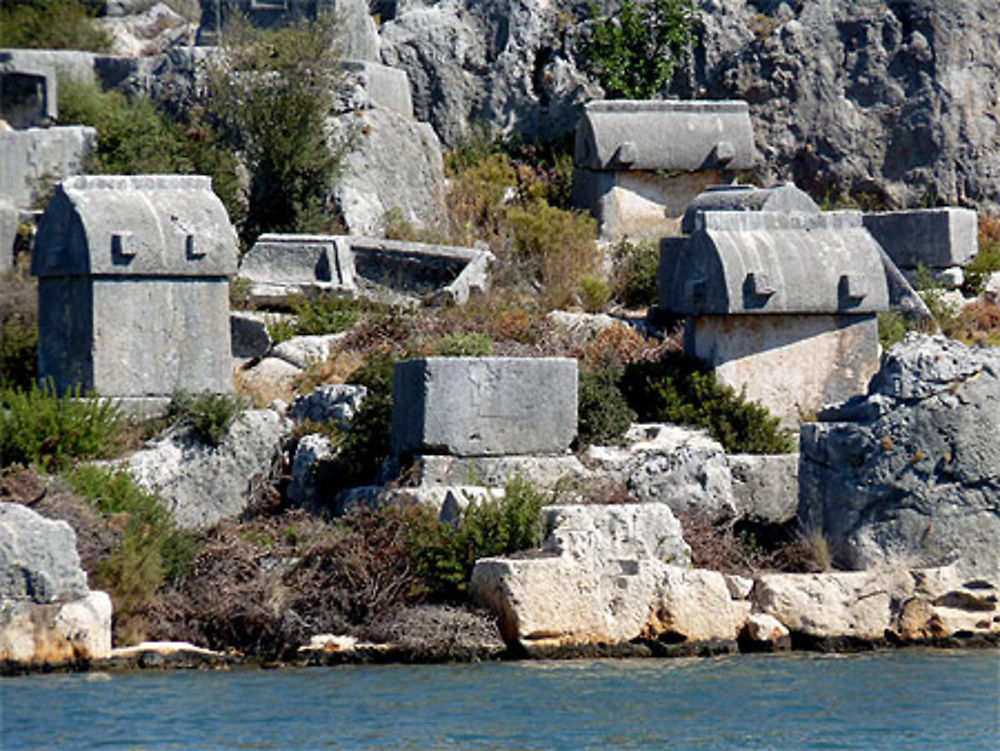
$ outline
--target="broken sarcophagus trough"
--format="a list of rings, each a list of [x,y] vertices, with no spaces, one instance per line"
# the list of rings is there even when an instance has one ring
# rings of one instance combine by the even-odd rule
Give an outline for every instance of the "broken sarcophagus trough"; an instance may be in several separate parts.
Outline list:
[[[889,309],[886,275],[878,244],[864,228],[860,212],[827,212],[699,211],[693,219],[693,231],[686,237],[662,239],[659,279],[659,306],[662,311],[685,318],[685,351],[712,366],[719,379],[769,408],[787,426],[794,426],[823,406],[863,392],[879,363],[877,312]]]
[[[177,387],[192,391],[231,392],[233,387],[229,341],[229,279],[237,269],[237,238],[221,202],[212,191],[210,178],[198,176],[78,176],[63,180],[44,212],[38,231],[31,271],[39,279],[39,374],[62,392],[78,387],[114,398],[168,397]]]

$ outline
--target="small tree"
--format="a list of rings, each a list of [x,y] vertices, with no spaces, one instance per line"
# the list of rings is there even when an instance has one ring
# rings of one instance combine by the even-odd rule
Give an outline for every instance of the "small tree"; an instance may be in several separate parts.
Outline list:
[[[696,15],[694,0],[624,0],[618,13],[607,16],[600,15],[597,5],[591,6],[592,22],[578,38],[586,70],[597,78],[608,98],[647,99],[656,96],[669,81],[692,39]]]
[[[279,30],[259,30],[243,17],[235,18],[225,32],[220,55],[208,65],[206,110],[229,143],[241,153],[250,173],[249,214],[241,233],[244,244],[251,244],[261,232],[273,231],[317,232],[329,222],[328,193],[349,144],[329,145],[325,122],[332,109],[334,92],[342,78],[336,46],[337,28],[332,16],[326,14],[313,22],[303,21]]]

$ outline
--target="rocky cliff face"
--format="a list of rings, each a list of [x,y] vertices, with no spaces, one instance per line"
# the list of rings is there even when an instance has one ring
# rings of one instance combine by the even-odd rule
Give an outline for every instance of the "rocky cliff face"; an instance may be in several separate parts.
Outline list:
[[[702,26],[691,63],[676,79],[671,93],[680,97],[746,99],[750,104],[764,180],[792,179],[818,198],[846,193],[864,204],[898,206],[939,202],[1000,206],[1000,0],[911,0],[903,3],[874,0],[702,0]],[[572,130],[580,104],[601,92],[579,72],[572,41],[585,7],[572,1],[508,0],[446,0],[431,6],[409,5],[382,28],[382,56],[385,63],[406,69],[410,77],[417,116],[432,123],[444,143],[452,146],[466,137],[477,122],[499,129],[548,138]]]

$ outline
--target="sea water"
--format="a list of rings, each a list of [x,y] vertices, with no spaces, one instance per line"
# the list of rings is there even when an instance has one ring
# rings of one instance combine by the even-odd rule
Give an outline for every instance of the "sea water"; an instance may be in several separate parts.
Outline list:
[[[349,666],[276,670],[184,671],[40,675],[0,679],[0,739],[3,750],[32,749],[540,749],[899,749],[989,751],[1000,749],[1000,650],[946,651],[904,650],[845,656],[806,654],[688,659],[545,661],[416,666]]]

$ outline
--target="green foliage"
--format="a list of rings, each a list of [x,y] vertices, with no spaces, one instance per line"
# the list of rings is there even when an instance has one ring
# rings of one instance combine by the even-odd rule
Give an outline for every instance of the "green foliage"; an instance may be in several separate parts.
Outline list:
[[[117,406],[109,401],[80,397],[79,387],[62,395],[57,394],[51,380],[39,387],[33,383],[28,390],[4,385],[0,390],[0,467],[15,463],[34,464],[52,470],[62,468],[75,459],[107,457],[112,451],[121,433],[123,421]]]
[[[125,472],[114,472],[90,465],[81,465],[66,476],[75,492],[86,499],[120,531],[110,555],[99,563],[91,585],[110,593],[114,604],[115,632],[119,640],[141,638],[143,614],[159,588],[167,581],[177,581],[189,571],[197,550],[193,535],[178,529],[170,513],[155,496],[145,491]]]
[[[602,16],[597,5],[590,6],[592,22],[578,39],[586,70],[596,77],[610,99],[648,99],[656,97],[668,83],[692,40],[696,14],[694,0],[624,0],[617,14]]]
[[[71,0],[5,0],[0,6],[0,48],[73,49],[106,52],[110,49],[112,40],[109,34],[98,26],[93,20],[99,5]]]
[[[516,257],[525,265],[537,283],[541,285],[546,303],[554,307],[563,306],[570,302],[579,289],[582,278],[597,275],[601,264],[601,255],[596,244],[596,225],[592,218],[582,213],[558,209],[539,199],[523,206],[510,207],[506,213],[506,221],[509,226]]]
[[[766,408],[736,393],[733,389],[718,382],[713,372],[697,361],[671,353],[657,361],[634,363],[628,366],[622,380],[622,390],[628,403],[636,412],[640,421],[666,421],[706,429],[715,440],[719,441],[727,452],[760,454],[785,453],[794,450],[794,444],[787,430],[780,429],[779,419],[771,415]]]
[[[883,353],[888,351],[892,346],[902,340],[910,329],[905,318],[901,312],[893,310],[879,312],[877,316],[879,340]]]
[[[327,205],[327,194],[350,143],[342,143],[333,148],[327,142],[325,122],[333,104],[333,93],[341,77],[334,44],[338,33],[331,16],[323,16],[313,22],[302,22],[277,30],[256,29],[247,19],[238,16],[224,32],[220,55],[212,59],[207,70],[206,111],[227,142],[244,157],[250,176],[248,217],[241,234],[247,247],[263,232],[322,232],[333,220]]]
[[[611,298],[611,290],[609,285],[603,279],[588,274],[581,277],[579,283],[579,293],[581,302],[585,310],[592,313],[601,310],[608,303]]]
[[[583,445],[598,444],[614,444],[620,442],[629,427],[635,419],[636,413],[629,406],[619,386],[625,369],[620,360],[610,353],[606,353],[595,366],[580,371],[578,387],[578,419],[577,442]]]
[[[365,301],[324,293],[320,291],[312,290],[308,293],[294,296],[289,302],[296,317],[295,333],[302,335],[313,335],[337,333],[347,330],[357,323],[366,308]]]
[[[447,199],[455,240],[465,244],[471,243],[477,236],[490,240],[503,235],[504,199],[509,189],[516,185],[516,172],[508,157],[499,153],[490,155],[451,174],[451,185]],[[465,161],[456,158],[455,162],[461,166]]]
[[[655,242],[648,241],[637,243],[630,243],[627,239],[621,241],[614,253],[614,270],[612,278],[612,290],[614,298],[629,308],[640,308],[656,304],[658,293],[659,248]]]
[[[97,150],[87,170],[107,174],[205,174],[212,178],[213,189],[223,202],[232,220],[238,222],[244,210],[238,175],[238,163],[234,155],[220,144],[211,128],[199,121],[200,111],[192,110],[186,123],[178,124],[156,109],[151,100],[143,97],[128,97],[117,91],[103,91],[99,86],[65,76],[59,76],[59,119],[61,123],[93,126],[98,132]]]
[[[476,332],[459,332],[444,335],[432,345],[432,355],[436,356],[457,357],[487,357],[494,355],[493,342],[490,336],[484,333]]]
[[[0,387],[10,387],[22,389],[29,389],[36,379],[37,371],[38,332],[37,325],[22,314],[12,313],[0,322]]]
[[[992,273],[1000,270],[1000,217],[988,214],[980,214],[978,223],[979,227],[978,238],[978,251],[964,271],[965,275],[965,282],[963,290],[966,294],[973,296],[981,294],[987,280]]]
[[[234,421],[248,406],[245,400],[240,397],[229,394],[220,394],[208,392],[193,394],[182,389],[178,389],[173,392],[168,408],[168,418],[175,424],[181,424],[191,427],[200,440],[214,446],[219,444]]]

